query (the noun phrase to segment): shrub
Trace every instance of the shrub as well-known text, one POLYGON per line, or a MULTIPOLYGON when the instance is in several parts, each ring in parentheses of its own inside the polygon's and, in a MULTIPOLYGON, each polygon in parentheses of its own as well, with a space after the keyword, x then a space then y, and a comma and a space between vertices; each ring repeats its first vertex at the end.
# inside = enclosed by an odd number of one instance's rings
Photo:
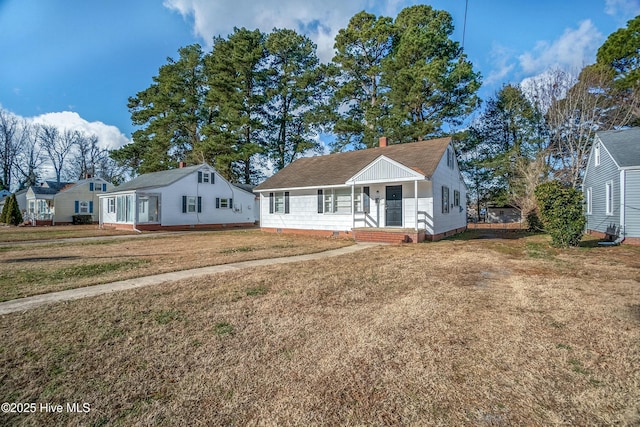
POLYGON ((544 230, 544 227, 536 211, 532 210, 527 214, 526 219, 527 227, 527 231, 532 232, 539 232, 544 230))
POLYGON ((7 215, 9 210, 10 204, 12 197, 8 195, 5 199, 5 203, 4 203, 2 211, 0 214, 0 223, 8 223, 7 219, 7 215))
POLYGON ((564 186, 557 181, 550 181, 537 186, 535 193, 538 202, 538 211, 546 232, 550 234, 553 246, 562 247, 577 246, 581 239, 586 221, 583 212, 583 197, 581 192, 573 188, 564 186))
POLYGON ((92 215, 88 215, 85 214, 81 215, 73 215, 72 217, 72 221, 74 225, 83 224, 92 224, 93 220, 92 215))

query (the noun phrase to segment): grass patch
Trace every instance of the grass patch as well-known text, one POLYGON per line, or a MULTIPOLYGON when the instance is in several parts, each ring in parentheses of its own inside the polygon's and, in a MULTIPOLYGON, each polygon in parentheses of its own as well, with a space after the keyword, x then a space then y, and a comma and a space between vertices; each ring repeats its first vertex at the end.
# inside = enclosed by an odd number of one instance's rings
POLYGON ((178 311, 174 310, 165 310, 158 313, 155 317, 155 319, 158 324, 165 325, 171 322, 182 319, 182 313, 178 311))
POLYGON ((258 287, 253 287, 246 290, 246 295, 249 296, 260 296, 265 295, 268 293, 268 289, 264 286, 256 286, 258 287))
POLYGON ((214 331, 215 335, 220 336, 225 336, 234 334, 234 327, 230 324, 226 322, 219 322, 214 325, 214 331))
POLYGON ((250 252, 259 249, 251 246, 241 246, 239 247, 231 248, 227 248, 219 251, 220 254, 232 254, 246 252, 250 252))

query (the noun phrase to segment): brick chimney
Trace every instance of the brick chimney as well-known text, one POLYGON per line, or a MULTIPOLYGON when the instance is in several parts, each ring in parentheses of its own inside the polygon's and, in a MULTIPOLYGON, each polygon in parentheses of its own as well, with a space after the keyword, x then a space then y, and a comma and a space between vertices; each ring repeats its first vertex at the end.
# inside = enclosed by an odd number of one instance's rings
POLYGON ((179 164, 179 168, 184 168, 186 165, 184 161, 180 161, 179 164))
POLYGON ((388 138, 385 136, 383 136, 379 138, 379 147, 387 147, 388 143, 388 138))

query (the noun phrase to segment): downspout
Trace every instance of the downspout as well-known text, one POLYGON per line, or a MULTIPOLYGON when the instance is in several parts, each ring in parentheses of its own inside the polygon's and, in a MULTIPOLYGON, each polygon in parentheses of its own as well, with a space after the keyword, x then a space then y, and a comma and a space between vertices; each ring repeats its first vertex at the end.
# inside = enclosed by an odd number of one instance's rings
POLYGON ((616 240, 616 242, 621 243, 625 240, 626 230, 626 214, 625 210, 626 200, 626 172, 624 169, 620 171, 620 234, 616 240))

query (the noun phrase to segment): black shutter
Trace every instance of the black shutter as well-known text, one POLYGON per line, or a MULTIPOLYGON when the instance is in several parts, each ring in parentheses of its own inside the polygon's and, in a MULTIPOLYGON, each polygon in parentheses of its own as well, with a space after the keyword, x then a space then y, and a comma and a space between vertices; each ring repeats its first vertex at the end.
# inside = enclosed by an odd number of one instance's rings
POLYGON ((317 191, 317 212, 319 213, 323 213, 323 191, 324 190, 320 189, 318 190, 317 191))
POLYGON ((211 172, 210 177, 210 183, 213 184, 215 183, 215 173, 213 172, 211 172))
POLYGON ((197 181, 198 183, 202 183, 202 171, 198 171, 197 177, 197 181))
POLYGON ((202 212, 202 198, 203 197, 199 196, 197 198, 197 212, 200 213, 202 212))
POLYGON ((284 208, 284 212, 285 214, 289 214, 290 211, 289 206, 289 192, 285 192, 284 195, 284 204, 285 204, 284 208))
POLYGON ((187 196, 182 196, 182 213, 186 213, 187 211, 187 196))
POLYGON ((216 209, 219 209, 220 207, 220 198, 217 197, 215 201, 216 205, 216 209))
POLYGON ((370 187, 366 186, 363 189, 364 196, 363 197, 363 211, 366 213, 370 213, 370 187))
POLYGON ((274 213, 274 193, 272 192, 270 193, 269 194, 269 213, 272 214, 274 213))
POLYGON ((229 200, 229 208, 232 209, 233 207, 233 200, 231 197, 229 200))

